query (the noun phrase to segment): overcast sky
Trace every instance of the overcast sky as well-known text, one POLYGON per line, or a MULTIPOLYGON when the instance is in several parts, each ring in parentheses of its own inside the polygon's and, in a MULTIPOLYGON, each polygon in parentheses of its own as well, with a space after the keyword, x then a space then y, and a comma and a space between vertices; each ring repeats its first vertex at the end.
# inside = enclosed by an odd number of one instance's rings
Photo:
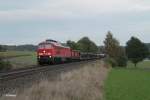
POLYGON ((53 39, 61 41, 59 42, 64 42, 69 39, 76 41, 82 37, 87 36, 99 45, 102 45, 106 34, 110 30, 113 34, 121 43, 121 44, 125 44, 128 39, 132 36, 136 36, 145 42, 150 42, 150 0, 0 0, 0 44, 37 44, 42 41, 46 39, 53 39))

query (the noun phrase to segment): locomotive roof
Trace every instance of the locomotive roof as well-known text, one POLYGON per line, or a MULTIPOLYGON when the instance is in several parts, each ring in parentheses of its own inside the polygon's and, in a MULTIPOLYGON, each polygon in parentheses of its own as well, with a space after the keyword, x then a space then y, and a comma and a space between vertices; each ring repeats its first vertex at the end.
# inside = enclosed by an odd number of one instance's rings
POLYGON ((49 40, 51 39, 47 40, 43 42, 42 42, 38 45, 43 44, 53 44, 54 46, 66 48, 70 48, 70 47, 62 45, 60 42, 53 40, 49 40))
POLYGON ((47 39, 46 42, 59 42, 51 39, 47 39))

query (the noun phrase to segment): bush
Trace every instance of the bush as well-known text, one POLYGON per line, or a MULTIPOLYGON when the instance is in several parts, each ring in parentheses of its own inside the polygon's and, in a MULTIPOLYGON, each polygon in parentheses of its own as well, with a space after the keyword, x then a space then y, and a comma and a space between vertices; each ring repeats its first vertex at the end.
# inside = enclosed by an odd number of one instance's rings
POLYGON ((121 56, 121 57, 117 59, 111 58, 106 58, 106 62, 112 66, 113 67, 118 67, 116 66, 121 67, 126 67, 127 65, 127 61, 128 61, 127 57, 123 56, 121 56))
POLYGON ((126 67, 127 65, 127 61, 128 61, 125 50, 123 47, 120 47, 118 51, 118 54, 116 58, 118 68, 119 67, 126 67))
POLYGON ((121 57, 117 60, 117 65, 120 67, 126 67, 127 65, 127 61, 128 61, 127 57, 123 56, 121 57))
POLYGON ((108 63, 113 67, 116 67, 117 65, 117 63, 115 59, 111 58, 107 58, 106 61, 108 63))
POLYGON ((9 70, 13 67, 12 66, 9 61, 3 61, 1 58, 0 61, 0 71, 4 71, 9 70))
POLYGON ((109 64, 113 67, 118 66, 119 67, 123 67, 127 65, 127 59, 126 55, 125 48, 121 46, 118 40, 114 38, 112 34, 110 33, 112 32, 108 32, 108 33, 104 42, 105 46, 103 47, 105 47, 105 51, 109 58, 107 60, 109 64))

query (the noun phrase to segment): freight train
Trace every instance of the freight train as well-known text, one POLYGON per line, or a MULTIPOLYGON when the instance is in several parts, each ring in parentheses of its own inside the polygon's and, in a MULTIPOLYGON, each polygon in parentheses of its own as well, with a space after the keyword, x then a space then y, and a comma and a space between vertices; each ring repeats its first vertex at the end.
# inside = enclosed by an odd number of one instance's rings
POLYGON ((38 64, 42 65, 45 64, 53 64, 62 63, 76 61, 86 60, 95 59, 101 58, 102 56, 101 54, 89 53, 85 52, 81 52, 77 50, 74 50, 69 47, 63 45, 59 42, 54 40, 48 39, 50 40, 47 40, 43 42, 39 43, 37 51, 37 56, 38 64))

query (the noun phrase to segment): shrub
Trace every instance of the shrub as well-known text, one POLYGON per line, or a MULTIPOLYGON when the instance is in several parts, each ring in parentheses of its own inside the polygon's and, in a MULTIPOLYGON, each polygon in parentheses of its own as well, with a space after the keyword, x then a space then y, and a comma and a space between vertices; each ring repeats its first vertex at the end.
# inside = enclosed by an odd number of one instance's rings
POLYGON ((110 64, 111 67, 118 67, 116 66, 121 67, 126 67, 127 65, 127 61, 128 61, 127 57, 123 56, 121 56, 121 57, 117 59, 111 58, 106 58, 106 61, 109 65, 110 64))
POLYGON ((0 71, 3 71, 10 70, 12 67, 11 63, 8 61, 3 61, 1 58, 0 61, 0 71))
POLYGON ((128 60, 126 55, 125 50, 123 47, 119 47, 118 51, 118 55, 116 56, 117 66, 120 67, 126 67, 127 66, 127 62, 128 60))
POLYGON ((126 53, 124 47, 121 46, 118 40, 114 38, 111 32, 107 32, 109 33, 106 35, 106 38, 104 42, 105 46, 104 44, 106 54, 107 54, 109 58, 107 59, 109 64, 113 67, 118 66, 119 67, 123 67, 127 65, 127 60, 126 53))
POLYGON ((123 56, 121 57, 117 60, 117 65, 120 67, 126 67, 127 65, 127 61, 128 61, 127 57, 123 56))
POLYGON ((107 58, 106 61, 106 62, 112 66, 112 67, 116 67, 117 65, 117 63, 115 59, 111 58, 107 58))

